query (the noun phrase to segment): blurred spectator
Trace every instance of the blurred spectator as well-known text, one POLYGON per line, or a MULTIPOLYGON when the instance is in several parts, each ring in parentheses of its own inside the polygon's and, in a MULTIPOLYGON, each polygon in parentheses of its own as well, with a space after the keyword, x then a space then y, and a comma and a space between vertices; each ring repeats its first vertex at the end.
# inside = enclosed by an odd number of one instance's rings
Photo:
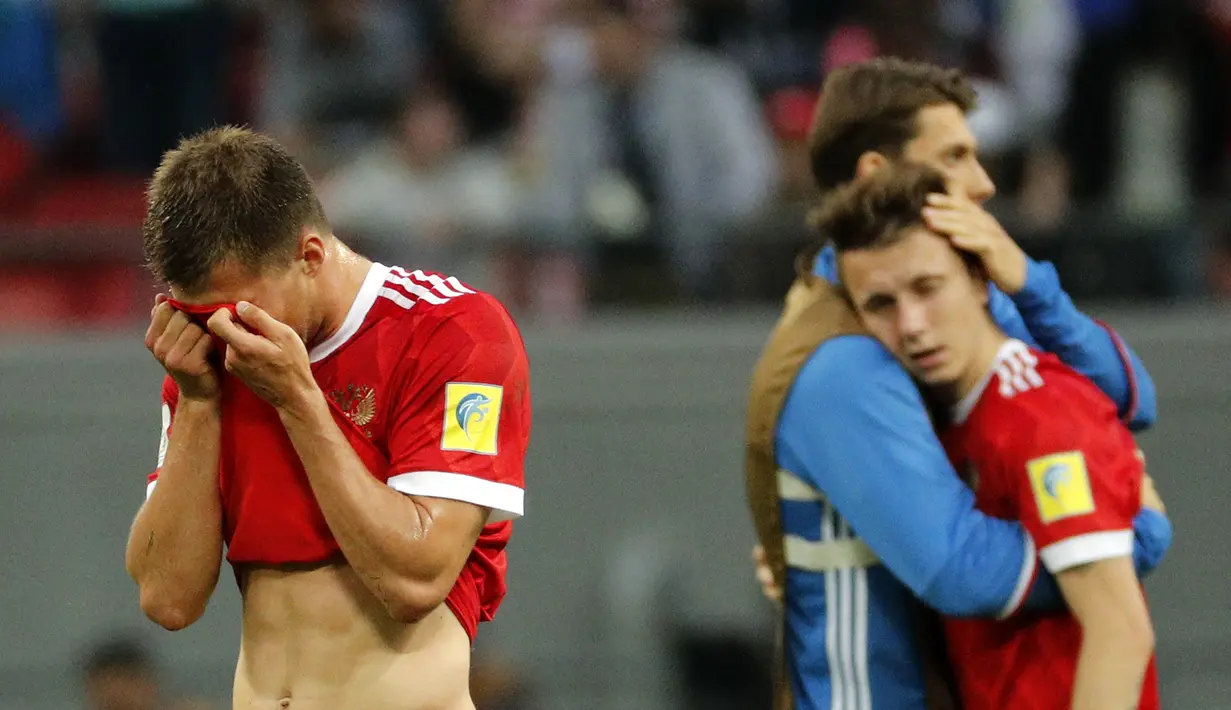
POLYGON ((224 121, 228 51, 230 45, 231 15, 227 4, 213 0, 95 0, 96 41, 102 81, 104 110, 103 135, 107 166, 113 170, 136 173, 150 173, 159 163, 162 153, 175 145, 180 138, 224 121))
POLYGON ((817 205, 817 191, 812 174, 807 140, 819 93, 813 88, 795 87, 774 92, 766 102, 766 114, 777 144, 779 176, 776 200, 767 205, 747 231, 747 239, 733 246, 734 261, 742 266, 730 274, 730 283, 734 293, 742 300, 776 300, 782 297, 794 277, 795 255, 816 239, 807 226, 806 213, 817 205))
POLYGON ((1227 90, 1231 72, 1231 52, 1225 35, 1193 4, 1150 0, 1082 1, 1077 3, 1085 38, 1073 75, 1073 84, 1064 117, 1062 144, 1072 172, 1074 197, 1089 200, 1118 199, 1123 206, 1154 218, 1183 212, 1190 192, 1196 197, 1223 193, 1231 116, 1227 90))
POLYGON ((126 637, 118 637, 91 648, 84 659, 82 669, 87 710, 211 710, 210 705, 194 698, 173 699, 166 697, 159 684, 157 669, 148 649, 138 640, 126 637))
POLYGON ((147 651, 140 643, 134 640, 122 638, 102 643, 89 651, 83 668, 86 702, 88 710, 157 710, 160 705, 158 684, 154 664, 147 651))
MULTIPOLYGON (((601 0, 586 19, 592 73, 579 79, 553 80, 544 86, 532 116, 531 143, 537 162, 536 236, 557 247, 588 257, 616 254, 631 244, 666 255, 678 293, 690 299, 717 296, 723 288, 718 269, 737 227, 758 212, 772 195, 776 176, 773 148, 755 95, 744 71, 722 57, 683 45, 672 36, 671 2, 639 3, 632 0, 601 0)), ((644 273, 627 277, 644 282, 661 282, 662 278, 644 273)))
POLYGON ((322 182, 322 199, 332 226, 342 235, 356 237, 371 256, 389 263, 445 272, 480 287, 490 288, 486 262, 493 256, 493 246, 508 240, 516 224, 516 195, 508 161, 496 150, 476 146, 467 148, 464 127, 453 99, 438 88, 426 86, 411 94, 391 131, 362 150, 354 159, 343 164, 322 182))
POLYGON ((287 146, 315 172, 332 165, 338 157, 358 148, 381 133, 381 117, 397 104, 419 72, 422 60, 413 3, 404 4, 386 0, 278 0, 267 4, 268 45, 257 127, 270 133, 287 146))
POLYGON ((5 77, 0 83, 0 210, 35 167, 61 128, 63 121, 59 91, 57 40, 54 14, 48 5, 40 0, 0 0, 0 63, 5 77))

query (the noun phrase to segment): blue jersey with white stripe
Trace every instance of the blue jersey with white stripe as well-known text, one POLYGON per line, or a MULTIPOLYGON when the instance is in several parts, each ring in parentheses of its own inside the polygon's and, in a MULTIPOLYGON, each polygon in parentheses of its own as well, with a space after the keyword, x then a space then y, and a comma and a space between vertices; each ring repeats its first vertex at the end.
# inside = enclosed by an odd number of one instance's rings
MULTIPOLYGON (((787 652, 798 710, 922 710, 926 707, 916 621, 920 600, 943 613, 961 616, 989 616, 1014 612, 1014 592, 1033 566, 1034 546, 1019 524, 990 518, 974 509, 973 495, 955 473, 933 431, 920 394, 911 379, 884 348, 867 336, 843 336, 824 343, 803 366, 782 409, 776 439, 783 525, 789 563, 785 594, 787 652)), ((1137 358, 1110 332, 1076 310, 1060 289, 1052 267, 1030 261, 1026 287, 1012 299, 993 289, 991 307, 998 324, 1010 335, 1056 353, 1110 394, 1136 429, 1153 422, 1154 386, 1137 358)), ((1028 604, 1058 604, 1053 578, 1043 574, 1032 591, 1028 604)), ((1138 526, 1169 538, 1171 528, 1145 512, 1138 526)), ((834 280, 833 253, 826 250, 818 260, 817 273, 834 280)), ((1138 561, 1148 570, 1162 557, 1154 540, 1155 557, 1138 561)))

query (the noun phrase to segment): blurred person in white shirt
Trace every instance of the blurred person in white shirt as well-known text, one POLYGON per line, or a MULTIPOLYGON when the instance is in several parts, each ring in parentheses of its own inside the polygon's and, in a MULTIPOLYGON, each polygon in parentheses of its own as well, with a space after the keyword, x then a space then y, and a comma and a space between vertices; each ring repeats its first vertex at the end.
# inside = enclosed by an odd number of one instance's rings
POLYGON ((326 212, 337 230, 360 241, 374 258, 397 262, 423 263, 486 289, 493 286, 488 264, 500 250, 494 248, 511 238, 518 222, 516 192, 508 158, 497 146, 467 146, 464 126, 455 102, 442 88, 425 83, 409 95, 387 134, 366 147, 323 179, 320 190, 326 212))

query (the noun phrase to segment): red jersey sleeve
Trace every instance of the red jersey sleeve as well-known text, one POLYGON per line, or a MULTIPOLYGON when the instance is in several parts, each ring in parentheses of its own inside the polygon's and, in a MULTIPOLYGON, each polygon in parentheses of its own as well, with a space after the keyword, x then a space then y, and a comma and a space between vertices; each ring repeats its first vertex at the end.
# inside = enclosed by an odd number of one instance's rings
POLYGON ((168 447, 173 417, 178 401, 179 392, 176 384, 170 376, 165 376, 161 390, 161 414, 160 435, 155 470, 147 477, 146 495, 147 499, 152 492, 165 459, 168 447))
POLYGON ((1076 374, 1050 371, 1046 386, 1018 397, 1014 407, 1019 412, 1007 439, 1014 442, 1005 461, 1008 475, 1013 477, 1021 522, 1034 539, 1045 567, 1054 574, 1076 566, 1107 559, 1133 555, 1133 519, 1140 507, 1140 490, 1144 469, 1135 452, 1135 442, 1116 414, 1115 407, 1076 374))
POLYGON ((391 465, 390 486, 406 494, 460 500, 491 509, 490 523, 523 516, 524 480, 524 459, 529 437, 531 414, 528 362, 521 336, 504 308, 486 293, 459 300, 423 338, 421 347, 412 346, 400 365, 405 368, 394 404, 388 442, 391 465))

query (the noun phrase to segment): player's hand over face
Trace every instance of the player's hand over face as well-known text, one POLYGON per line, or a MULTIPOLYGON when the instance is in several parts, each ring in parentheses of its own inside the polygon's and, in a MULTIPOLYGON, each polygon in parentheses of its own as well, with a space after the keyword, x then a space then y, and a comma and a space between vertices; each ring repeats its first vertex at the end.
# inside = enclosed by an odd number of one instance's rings
POLYGON ((994 217, 981 206, 969 199, 943 194, 933 194, 928 197, 928 206, 924 211, 924 217, 931 229, 949 237, 954 247, 974 254, 980 258, 991 279, 1001 290, 1010 295, 1018 293, 1025 285, 1027 266, 1027 256, 994 217))
POLYGON ((209 330, 228 343, 224 362, 227 371, 241 380, 255 393, 277 409, 302 402, 304 397, 318 389, 312 374, 306 346, 295 331, 253 304, 240 302, 237 307, 239 323, 228 309, 218 310, 208 321, 209 330))
POLYGON ((755 566, 756 576, 762 592, 766 598, 775 603, 782 603, 782 589, 775 584, 772 571, 769 566, 765 556, 764 548, 760 545, 756 545, 753 550, 753 559, 755 566))
POLYGON ((220 392, 218 377, 208 359, 212 347, 211 336, 205 329, 193 322, 188 315, 171 307, 165 295, 159 293, 151 313, 151 322, 144 339, 146 346, 177 384, 181 398, 206 401, 216 399, 220 392))

